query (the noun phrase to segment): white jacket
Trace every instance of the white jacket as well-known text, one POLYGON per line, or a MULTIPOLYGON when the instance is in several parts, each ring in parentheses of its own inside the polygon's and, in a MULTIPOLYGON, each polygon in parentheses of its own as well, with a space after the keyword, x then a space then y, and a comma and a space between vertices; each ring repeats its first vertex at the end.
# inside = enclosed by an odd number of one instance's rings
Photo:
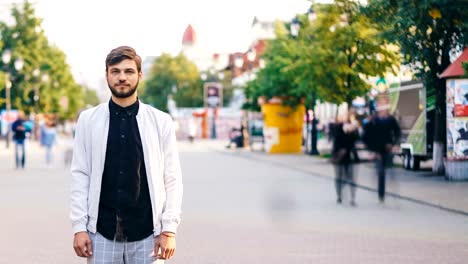
MULTIPOLYGON (((138 113, 136 117, 141 138, 152 208, 154 228, 154 235, 159 235, 162 231, 176 232, 180 221, 183 186, 175 133, 171 117, 167 114, 140 102, 138 113)), ((74 233, 83 231, 96 232, 101 185, 105 161, 110 115, 108 103, 104 103, 82 112, 79 117, 76 128, 74 141, 73 158, 71 166, 71 209, 70 216, 74 233)))

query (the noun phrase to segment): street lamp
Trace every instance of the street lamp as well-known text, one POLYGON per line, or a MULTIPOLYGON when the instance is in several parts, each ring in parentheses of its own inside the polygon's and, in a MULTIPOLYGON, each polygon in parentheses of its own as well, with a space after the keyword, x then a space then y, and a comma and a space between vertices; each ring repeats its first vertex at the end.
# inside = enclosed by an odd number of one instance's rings
POLYGON ((201 77, 200 75, 202 81, 206 81, 207 79, 207 74, 205 73, 201 73, 201 77))
MULTIPOLYGON (((317 143, 318 139, 317 134, 317 124, 318 122, 315 117, 316 91, 317 90, 313 89, 311 99, 312 100, 311 104, 312 112, 310 117, 309 115, 309 111, 307 111, 307 137, 308 139, 310 122, 311 122, 311 145, 308 154, 313 155, 319 155, 317 147, 317 143), (312 119, 312 121, 309 120, 312 119)), ((290 33, 293 38, 298 38, 301 24, 298 18, 296 17, 291 21, 290 28, 290 33)), ((317 19, 317 15, 312 7, 308 11, 307 15, 308 15, 309 22, 313 22, 317 19)), ((309 143, 307 139, 306 144, 309 143)))
POLYGON ((261 69, 265 68, 266 64, 265 65, 265 60, 262 58, 260 58, 259 61, 259 65, 260 69, 261 69))
MULTIPOLYGON (((39 88, 37 83, 35 83, 34 86, 34 99, 33 97, 34 103, 34 108, 35 113, 38 113, 38 108, 39 92, 39 88)), ((35 79, 36 81, 40 73, 40 70, 37 68, 33 70, 32 74, 35 79)))
POLYGON ((242 68, 244 63, 244 60, 242 56, 241 55, 237 55, 234 60, 234 66, 237 68, 242 68))
POLYGON ((308 11, 308 18, 310 22, 312 22, 316 20, 317 19, 317 15, 313 8, 314 7, 310 7, 308 11))
POLYGON ((220 71, 219 73, 218 71, 218 79, 222 81, 222 79, 223 81, 225 77, 224 72, 220 71))
MULTIPOLYGON (((11 109, 11 86, 12 86, 10 74, 9 64, 11 60, 12 56, 12 54, 10 50, 5 50, 2 55, 2 61, 4 65, 5 79, 5 83, 6 109, 6 113, 7 119, 6 117, 7 124, 6 147, 7 148, 9 148, 10 136, 10 127, 9 120, 11 109)), ((14 63, 14 67, 16 71, 20 71, 23 67, 24 63, 23 59, 19 58, 17 58, 14 63)))
POLYGON ((247 53, 247 59, 249 63, 248 68, 249 72, 248 73, 249 80, 253 80, 254 78, 254 76, 252 72, 254 67, 253 66, 254 63, 256 59, 257 54, 256 53, 254 49, 249 49, 249 51, 247 53))
POLYGON ((249 49, 247 53, 247 58, 250 63, 253 63, 255 61, 256 57, 256 53, 254 49, 249 49))
POLYGON ((300 22, 298 18, 296 16, 292 21, 290 25, 290 31, 291 35, 295 38, 298 37, 299 33, 300 26, 300 22))

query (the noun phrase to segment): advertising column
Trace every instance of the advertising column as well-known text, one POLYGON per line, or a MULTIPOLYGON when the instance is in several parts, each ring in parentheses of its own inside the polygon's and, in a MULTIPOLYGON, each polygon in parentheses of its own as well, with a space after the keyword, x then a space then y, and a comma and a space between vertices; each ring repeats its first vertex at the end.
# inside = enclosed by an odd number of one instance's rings
POLYGON ((466 171, 468 168, 468 79, 448 79, 446 89, 447 87, 447 170, 446 174, 449 179, 468 179, 468 175, 466 171))

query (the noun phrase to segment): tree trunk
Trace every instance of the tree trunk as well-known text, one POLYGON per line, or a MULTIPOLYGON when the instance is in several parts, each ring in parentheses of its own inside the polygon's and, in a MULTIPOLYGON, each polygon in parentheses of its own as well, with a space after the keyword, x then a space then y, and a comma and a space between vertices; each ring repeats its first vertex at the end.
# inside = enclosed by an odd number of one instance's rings
MULTIPOLYGON (((446 79, 439 79, 438 75, 435 75, 432 83, 435 87, 435 115, 434 119, 435 123, 434 135, 433 154, 433 172, 439 175, 443 175, 445 172, 444 160, 446 143, 446 133, 447 129, 446 122, 446 79)), ((447 68, 450 64, 450 57, 449 55, 450 47, 445 44, 440 47, 441 52, 442 50, 441 63, 438 70, 439 74, 447 68)), ((445 39, 444 43, 450 43, 449 39, 445 39)))
POLYGON ((434 127, 435 125, 434 133, 433 156, 433 172, 439 175, 443 175, 445 171, 444 161, 446 141, 446 94, 445 79, 440 80, 440 79, 434 82, 435 86, 435 108, 434 127))

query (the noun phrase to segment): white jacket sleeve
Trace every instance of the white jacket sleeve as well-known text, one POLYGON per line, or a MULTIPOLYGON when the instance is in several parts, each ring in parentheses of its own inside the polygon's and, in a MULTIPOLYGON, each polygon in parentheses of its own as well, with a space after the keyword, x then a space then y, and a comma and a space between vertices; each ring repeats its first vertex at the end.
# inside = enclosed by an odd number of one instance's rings
POLYGON ((162 232, 166 231, 176 233, 180 221, 183 190, 182 177, 178 151, 175 132, 172 119, 168 116, 162 139, 164 160, 164 183, 166 196, 164 208, 162 215, 162 232))
POLYGON ((88 214, 88 204, 87 206, 89 192, 90 176, 90 164, 88 164, 88 159, 87 155, 91 153, 87 153, 85 141, 86 133, 86 118, 85 113, 82 113, 79 118, 77 123, 73 147, 73 157, 71 165, 71 189, 70 204, 71 208, 70 213, 70 217, 72 224, 74 234, 75 233, 87 230, 88 214))

